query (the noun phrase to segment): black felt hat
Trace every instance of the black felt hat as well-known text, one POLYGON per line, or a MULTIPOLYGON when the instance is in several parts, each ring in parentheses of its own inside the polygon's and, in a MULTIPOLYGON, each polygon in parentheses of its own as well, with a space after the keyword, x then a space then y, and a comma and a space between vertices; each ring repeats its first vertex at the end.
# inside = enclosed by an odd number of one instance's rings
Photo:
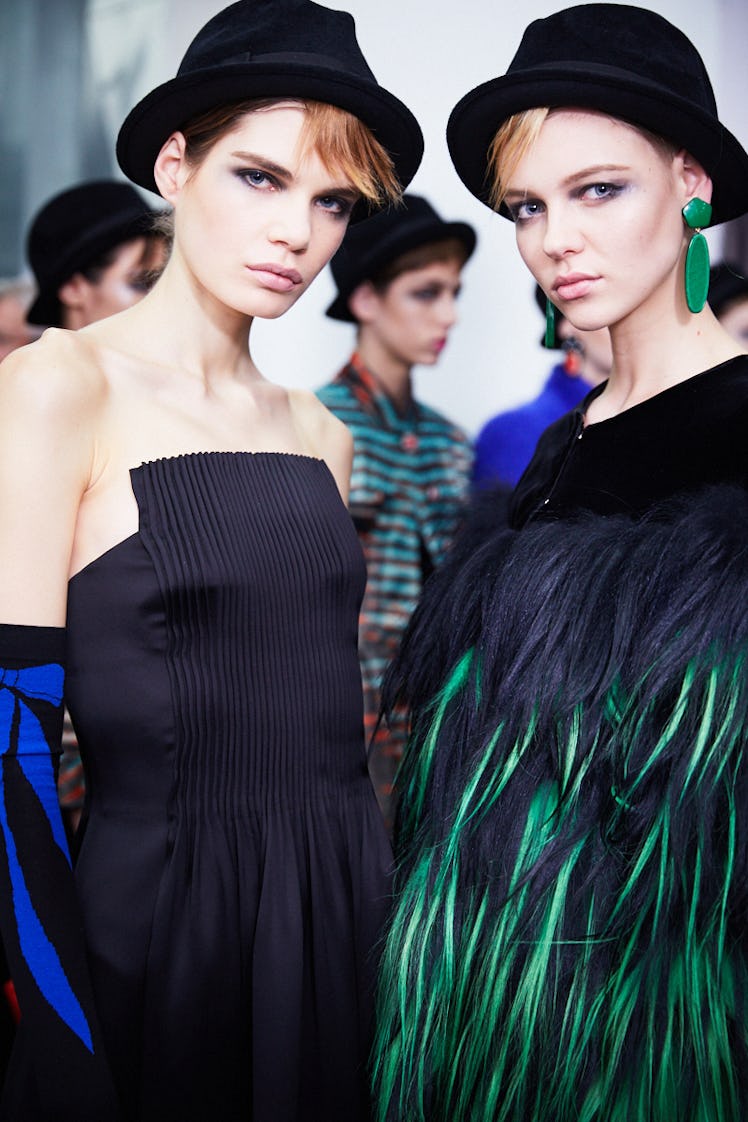
POLYGON ((133 108, 121 127, 117 143, 117 159, 130 180, 156 191, 153 170, 157 155, 170 134, 199 115, 217 107, 250 98, 306 98, 327 103, 349 111, 369 127, 392 158, 401 186, 406 186, 414 176, 423 154, 423 138, 417 121, 405 105, 378 84, 357 43, 353 17, 348 13, 330 9, 307 0, 240 0, 218 13, 199 31, 184 56, 176 77, 153 90, 133 108))
POLYGON ((716 316, 720 316, 723 310, 735 300, 748 299, 748 279, 738 265, 727 262, 722 262, 712 267, 710 274, 708 301, 716 316))
POLYGON ((513 114, 534 107, 590 108, 630 121, 687 149, 703 166, 714 182, 713 223, 720 223, 748 211, 748 155, 738 141, 719 121, 712 86, 699 54, 686 36, 658 13, 628 5, 592 3, 569 8, 529 24, 506 74, 480 85, 462 98, 450 115, 447 132, 450 153, 461 180, 479 200, 489 205, 490 185, 486 178, 488 149, 499 126, 513 114))
POLYGON ((86 181, 51 198, 38 212, 32 221, 27 238, 27 257, 36 280, 38 294, 27 315, 28 322, 45 326, 60 326, 61 308, 57 294, 61 286, 77 272, 87 267, 116 246, 149 232, 156 213, 129 183, 113 180, 86 181))
POLYGON ((348 301, 354 289, 396 258, 421 246, 454 238, 460 241, 465 249, 466 259, 470 257, 476 245, 475 230, 465 222, 445 222, 426 199, 412 194, 404 194, 401 206, 391 206, 356 226, 349 227, 340 248, 331 261, 331 270, 339 292, 325 313, 328 317, 348 322, 356 322, 348 307, 348 301))

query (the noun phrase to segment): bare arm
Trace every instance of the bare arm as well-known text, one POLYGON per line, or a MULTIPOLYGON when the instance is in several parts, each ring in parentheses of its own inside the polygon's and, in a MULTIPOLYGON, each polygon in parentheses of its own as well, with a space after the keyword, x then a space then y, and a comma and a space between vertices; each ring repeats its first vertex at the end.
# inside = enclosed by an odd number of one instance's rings
POLYGON ((94 447, 94 418, 101 385, 81 348, 58 332, 52 337, 10 356, 0 367, 0 622, 64 626, 69 566, 78 508, 92 470, 94 447))
POLYGON ((88 481, 93 452, 94 381, 75 367, 76 348, 61 339, 10 358, 0 369, 0 929, 22 1014, 18 1037, 32 1066, 22 1087, 19 1078, 9 1080, 3 1117, 35 1117, 40 1122, 117 1119, 118 1108, 95 1011, 71 866, 57 800, 54 759, 59 752, 64 675, 66 587, 79 503, 88 481))

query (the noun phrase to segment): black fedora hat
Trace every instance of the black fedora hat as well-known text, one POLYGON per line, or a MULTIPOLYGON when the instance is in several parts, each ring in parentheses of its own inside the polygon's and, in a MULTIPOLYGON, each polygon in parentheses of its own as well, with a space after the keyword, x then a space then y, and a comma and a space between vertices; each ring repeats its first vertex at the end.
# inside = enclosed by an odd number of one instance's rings
POLYGON ((628 5, 592 3, 568 8, 529 24, 506 74, 480 85, 464 96, 452 111, 447 128, 448 145, 456 169, 463 182, 479 200, 489 205, 490 184, 486 180, 488 149, 500 124, 513 114, 534 107, 574 107, 595 109, 639 125, 687 149, 704 167, 714 182, 713 223, 719 223, 748 211, 748 155, 738 141, 718 120, 715 100, 708 74, 695 47, 681 31, 655 12, 628 5))
POLYGON ((81 183, 58 194, 44 204, 32 221, 27 238, 27 256, 37 284, 38 294, 27 315, 28 322, 45 326, 60 326, 61 308, 57 294, 61 286, 77 272, 87 267, 116 246, 149 232, 156 214, 129 183, 112 180, 96 180, 81 183))
POLYGON ((724 309, 734 301, 748 299, 748 279, 738 265, 728 262, 721 262, 711 268, 708 295, 708 302, 714 313, 719 317, 724 309))
POLYGON ((466 259, 470 257, 476 245, 475 230, 465 222, 445 222, 426 199, 412 194, 404 194, 401 205, 389 207, 356 226, 349 227, 340 248, 331 261, 331 270, 339 292, 326 311, 328 317, 348 322, 356 322, 349 309, 348 301, 355 288, 364 281, 370 279, 387 264, 405 253, 425 245, 450 239, 458 239, 465 249, 466 259))
POLYGON ((157 155, 170 134, 201 114, 222 105, 254 97, 303 98, 321 101, 351 112, 369 127, 392 158, 401 186, 406 186, 414 176, 423 154, 423 138, 417 121, 405 105, 378 84, 357 43, 353 18, 349 13, 329 9, 308 0, 240 0, 217 14, 199 31, 184 56, 176 77, 153 90, 133 108, 121 127, 117 143, 117 157, 121 167, 131 180, 151 190, 157 190, 152 172, 157 155))

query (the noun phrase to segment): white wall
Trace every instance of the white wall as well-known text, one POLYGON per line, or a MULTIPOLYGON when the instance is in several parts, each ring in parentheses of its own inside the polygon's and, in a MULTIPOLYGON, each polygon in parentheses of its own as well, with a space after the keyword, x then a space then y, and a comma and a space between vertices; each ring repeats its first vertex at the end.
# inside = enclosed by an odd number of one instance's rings
MULTIPOLYGON (((517 5, 505 0, 327 0, 329 6, 348 9, 356 18, 359 41, 379 81, 404 100, 419 118, 426 138, 426 155, 411 189, 428 196, 446 219, 465 219, 477 227, 480 246, 466 270, 460 321, 438 366, 416 371, 417 394, 458 420, 472 433, 492 413, 534 394, 549 367, 549 356, 537 345, 543 323, 532 297, 533 283, 516 254, 512 225, 480 205, 461 185, 449 158, 443 133, 451 107, 471 87, 506 70, 526 24, 567 4, 529 0, 517 5)), ((353 329, 326 319, 322 314, 335 289, 325 272, 295 308, 279 321, 255 323, 251 345, 256 361, 268 376, 287 384, 315 386, 328 379, 349 355, 353 329)), ((748 40, 748 4, 743 0, 648 0, 649 6, 679 26, 697 44, 711 76, 723 122, 748 144, 748 99, 745 95, 745 45, 748 40)), ((179 60, 197 28, 224 5, 213 0, 166 0, 167 14, 159 61, 162 80, 174 75, 179 60)), ((119 7, 121 0, 97 0, 105 6, 119 7)))

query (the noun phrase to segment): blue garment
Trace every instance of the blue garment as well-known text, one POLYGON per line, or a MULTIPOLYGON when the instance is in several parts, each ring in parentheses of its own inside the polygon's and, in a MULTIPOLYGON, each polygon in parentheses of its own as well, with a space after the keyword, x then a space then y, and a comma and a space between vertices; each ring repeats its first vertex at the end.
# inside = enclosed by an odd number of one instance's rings
POLYGON ((569 375, 560 363, 554 366, 541 392, 536 398, 514 409, 498 414, 486 423, 477 437, 473 470, 473 484, 482 486, 498 482, 511 486, 516 484, 533 455, 538 439, 548 425, 576 406, 591 387, 582 377, 569 375))

